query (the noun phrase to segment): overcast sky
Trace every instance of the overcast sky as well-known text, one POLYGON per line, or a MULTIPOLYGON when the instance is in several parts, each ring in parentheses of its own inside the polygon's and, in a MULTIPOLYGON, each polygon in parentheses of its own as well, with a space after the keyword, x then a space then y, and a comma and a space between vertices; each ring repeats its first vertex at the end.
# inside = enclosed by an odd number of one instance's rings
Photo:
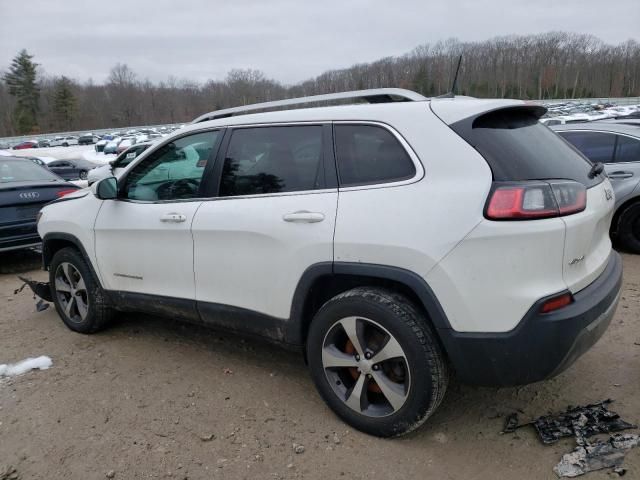
POLYGON ((537 33, 555 30, 594 34, 610 44, 640 38, 640 0, 268 0, 111 0, 98 2, 91 0, 0 0, 0 70, 5 70, 18 50, 26 48, 47 73, 100 83, 105 80, 111 67, 118 62, 126 63, 142 78, 160 81, 170 76, 203 82, 209 79, 223 79, 232 68, 255 68, 263 71, 267 76, 288 84, 299 82, 328 70, 408 52, 418 45, 453 37, 464 41, 481 40, 500 35, 537 33))

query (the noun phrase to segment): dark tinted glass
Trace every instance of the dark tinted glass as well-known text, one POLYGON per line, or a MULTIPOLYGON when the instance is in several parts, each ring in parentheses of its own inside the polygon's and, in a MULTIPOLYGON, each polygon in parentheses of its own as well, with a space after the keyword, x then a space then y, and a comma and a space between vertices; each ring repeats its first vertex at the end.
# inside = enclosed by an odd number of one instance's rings
POLYGON ((491 169, 495 181, 517 181, 543 179, 567 179, 579 182, 588 187, 602 182, 602 175, 592 179, 588 177, 592 165, 581 155, 552 131, 538 121, 538 117, 528 108, 508 108, 489 113, 473 119, 467 119, 453 124, 452 128, 479 152, 485 158, 491 169))
POLYGON ((615 162, 640 162, 640 140, 620 135, 618 135, 615 157, 615 162))
POLYGON ((233 132, 225 158, 220 187, 220 196, 234 196, 311 190, 321 188, 324 183, 322 140, 322 126, 291 126, 289 127, 269 127, 238 129, 233 132))
POLYGON ((335 133, 336 153, 341 186, 349 186, 397 181, 412 178, 415 174, 415 167, 407 153, 395 137, 387 130, 381 127, 369 125, 335 125, 335 133))
POLYGON ((615 139, 616 135, 607 133, 584 131, 575 131, 573 132, 559 132, 561 136, 567 140, 579 150, 588 158, 593 162, 610 163, 613 161, 613 156, 615 144, 615 139))
POLYGON ((26 159, 22 160, 16 160, 5 158, 0 155, 0 183, 8 183, 28 181, 54 181, 57 177, 45 169, 26 159))

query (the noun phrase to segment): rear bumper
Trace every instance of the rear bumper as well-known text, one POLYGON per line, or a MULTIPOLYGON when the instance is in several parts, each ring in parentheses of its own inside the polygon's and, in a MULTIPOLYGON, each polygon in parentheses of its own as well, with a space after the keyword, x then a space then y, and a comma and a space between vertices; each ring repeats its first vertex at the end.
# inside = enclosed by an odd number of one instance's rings
POLYGON ((446 351, 461 382, 478 385, 497 386, 507 386, 528 384, 555 376, 570 366, 599 339, 607 328, 616 310, 622 283, 622 260, 616 252, 612 252, 605 270, 593 283, 574 295, 574 302, 568 306, 548 314, 538 313, 546 298, 541 299, 533 305, 515 329, 504 333, 467 333, 446 329, 438 330, 446 351))

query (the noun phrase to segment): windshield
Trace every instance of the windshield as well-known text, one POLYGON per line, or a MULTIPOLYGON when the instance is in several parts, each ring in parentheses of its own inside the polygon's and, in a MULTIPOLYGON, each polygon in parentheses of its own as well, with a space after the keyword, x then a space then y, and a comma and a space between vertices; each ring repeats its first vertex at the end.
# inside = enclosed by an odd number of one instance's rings
POLYGON ((33 163, 29 160, 23 160, 5 159, 0 156, 0 183, 6 183, 32 181, 54 181, 57 177, 42 167, 33 163))

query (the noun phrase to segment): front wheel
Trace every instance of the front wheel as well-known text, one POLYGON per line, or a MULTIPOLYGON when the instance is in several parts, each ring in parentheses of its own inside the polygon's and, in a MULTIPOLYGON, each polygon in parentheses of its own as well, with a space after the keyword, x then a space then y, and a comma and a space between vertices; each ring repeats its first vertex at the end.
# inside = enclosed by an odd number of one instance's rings
POLYGON ((68 247, 62 249, 55 253, 50 266, 49 275, 51 292, 56 310, 67 327, 74 331, 82 333, 93 333, 103 329, 113 316, 113 310, 106 305, 103 291, 83 257, 75 248, 68 247))
POLYGON ((444 356, 433 331, 425 317, 406 297, 385 289, 359 287, 334 297, 323 306, 313 319, 307 341, 307 356, 312 377, 316 386, 324 400, 335 413, 354 428, 376 436, 389 437, 405 434, 419 427, 435 410, 442 400, 448 383, 448 369, 444 356))

